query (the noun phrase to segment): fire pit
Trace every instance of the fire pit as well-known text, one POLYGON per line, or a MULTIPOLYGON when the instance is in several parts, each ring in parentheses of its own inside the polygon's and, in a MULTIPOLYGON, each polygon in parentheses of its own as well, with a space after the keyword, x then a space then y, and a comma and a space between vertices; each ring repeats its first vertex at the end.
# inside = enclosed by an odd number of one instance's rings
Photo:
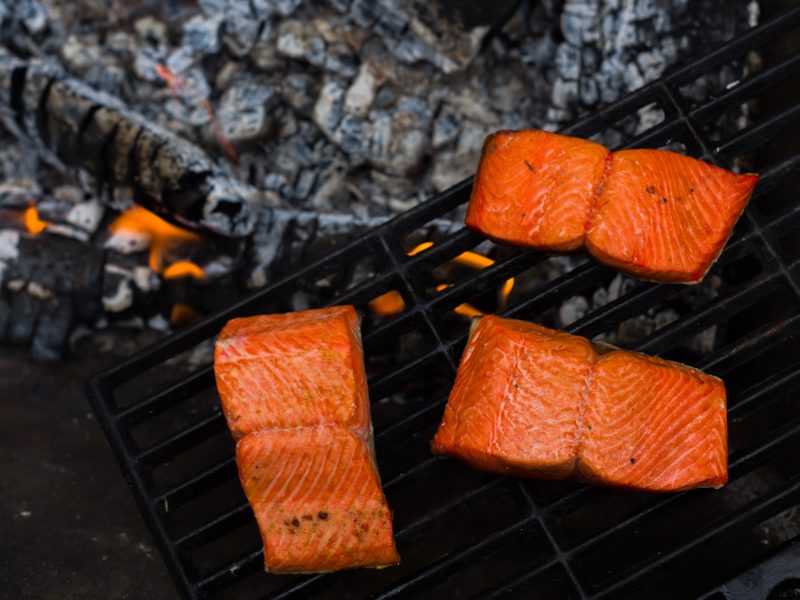
POLYGON ((0 196, 0 342, 19 344, 44 361, 81 355, 82 346, 123 345, 133 330, 163 338, 89 381, 88 394, 153 537, 183 597, 656 597, 779 597, 797 582, 799 415, 794 401, 799 384, 800 227, 797 86, 799 9, 736 2, 723 14, 714 3, 577 1, 498 2, 490 9, 463 9, 461 3, 339 0, 317 3, 208 0, 141 9, 121 1, 105 14, 90 0, 79 17, 69 8, 28 0, 0 9, 0 28, 11 65, 1 83, 7 128, 31 143, 9 141, 0 159, 4 183, 0 196), (522 318, 684 362, 724 377, 730 393, 730 484, 724 488, 658 496, 497 477, 431 455, 429 449, 473 316, 484 312, 522 318), (215 391, 211 362, 214 336, 231 317, 351 302, 362 314, 377 455, 404 562, 392 569, 283 577, 263 574, 259 533, 238 482, 231 441, 215 391), (724 166, 763 173, 756 194, 716 266, 700 286, 659 285, 628 279, 582 257, 553 257, 496 246, 460 225, 481 143, 489 130, 538 125, 622 147, 671 147, 724 166), (107 154, 81 166, 80 143, 104 125, 107 154), (204 184, 211 177, 254 198, 234 207, 204 184), (59 137, 50 117, 80 134, 59 137), (63 106, 85 106, 89 109, 60 117, 63 106), (174 163, 191 176, 169 180, 174 163))
POLYGON ((636 328, 621 326, 682 298, 684 313, 639 333, 630 344, 638 350, 684 360, 726 379, 730 392, 731 483, 719 491, 703 490, 667 496, 624 493, 564 483, 532 482, 491 476, 431 456, 428 447, 465 340, 468 322, 452 311, 465 303, 486 308, 512 276, 518 280, 550 259, 534 252, 507 252, 487 268, 468 272, 441 291, 431 287, 431 272, 486 242, 463 228, 418 252, 409 236, 433 220, 446 218, 469 198, 468 180, 363 235, 359 240, 292 274, 217 314, 188 327, 93 379, 89 394, 150 527, 182 593, 188 597, 220 596, 327 597, 483 596, 671 597, 711 593, 717 597, 779 593, 798 572, 784 571, 799 529, 794 508, 800 501, 800 485, 796 465, 800 424, 792 399, 800 379, 798 355, 800 272, 796 242, 800 211, 794 200, 800 153, 789 132, 798 115, 794 105, 763 110, 740 130, 728 128, 718 137, 711 125, 732 109, 784 87, 800 67, 796 53, 780 54, 785 34, 800 24, 800 11, 793 9, 740 36, 721 48, 569 126, 563 131, 587 137, 606 131, 641 108, 654 105, 665 115, 660 124, 622 137, 623 146, 657 146, 680 142, 691 154, 726 165, 743 159, 764 174, 755 197, 713 272, 719 281, 710 291, 641 282, 612 286, 615 274, 592 262, 566 266, 564 274, 514 297, 500 314, 547 322, 580 312, 566 329, 587 336, 636 336, 636 328), (379 464, 389 502, 394 508, 402 565, 393 569, 284 578, 260 574, 262 557, 255 522, 237 483, 231 443, 214 391, 211 365, 176 374, 175 359, 206 344, 229 318, 290 308, 298 290, 315 290, 324 304, 351 303, 365 311, 364 331, 379 464), (694 82, 760 48, 764 62, 760 71, 698 97, 694 82), (402 298, 391 317, 376 316, 368 305, 393 290, 402 298), (363 280, 330 285, 366 261, 370 266, 363 280), (693 336, 713 328, 713 341, 697 342, 693 336), (747 570, 774 553, 759 571, 747 570))

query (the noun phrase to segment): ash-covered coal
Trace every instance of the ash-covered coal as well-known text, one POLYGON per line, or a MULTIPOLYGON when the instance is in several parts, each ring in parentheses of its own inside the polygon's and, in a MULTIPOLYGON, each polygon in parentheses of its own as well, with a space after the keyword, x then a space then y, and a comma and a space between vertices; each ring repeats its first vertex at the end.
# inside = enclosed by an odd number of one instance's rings
MULTIPOLYGON (((50 238, 66 238, 90 251, 105 249, 99 297, 101 322, 166 322, 179 288, 196 287, 198 299, 217 287, 236 297, 248 287, 265 285, 283 269, 298 265, 472 174, 485 136, 495 129, 532 126, 553 129, 660 76, 670 65, 753 24, 754 1, 736 0, 720 11, 712 3, 662 0, 542 0, 535 2, 502 1, 475 7, 449 0, 325 0, 308 4, 293 0, 202 0, 198 3, 166 2, 146 14, 136 3, 89 0, 67 4, 52 0, 0 0, 0 43, 16 62, 3 64, 18 80, 4 83, 3 109, 25 141, 20 144, 7 131, 0 149, 0 175, 7 186, 32 186, 15 208, 0 209, 0 228, 43 247, 50 238), (258 194, 252 232, 236 245, 214 239, 175 259, 201 264, 206 279, 167 280, 149 264, 148 250, 106 249, 108 224, 134 201, 161 211, 173 222, 219 229, 235 208, 221 196, 241 187, 258 194), (48 227, 35 237, 20 226, 20 213, 33 204, 48 227), (100 142, 113 138, 112 151, 100 142), (176 171, 192 174, 175 180, 176 171)), ((602 139, 610 145, 653 124, 661 116, 644 109, 602 139)), ((29 288, 10 289, 4 277, 2 307, 29 288)), ((570 261, 549 261, 552 278, 567 268, 570 261)), ((25 256, 0 256, 6 272, 25 256)), ((717 75, 722 83, 742 76, 733 70, 717 75)))

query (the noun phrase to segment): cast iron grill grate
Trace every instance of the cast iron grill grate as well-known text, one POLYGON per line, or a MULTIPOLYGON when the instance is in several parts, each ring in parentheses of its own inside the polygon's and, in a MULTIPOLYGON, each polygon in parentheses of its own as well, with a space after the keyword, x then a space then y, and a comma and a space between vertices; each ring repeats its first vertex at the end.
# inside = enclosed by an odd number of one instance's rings
MULTIPOLYGON (((468 201, 471 182, 466 181, 376 229, 354 243, 120 363, 88 382, 88 394, 146 521, 183 597, 248 597, 460 597, 673 597, 711 593, 714 598, 734 598, 753 578, 750 567, 764 561, 759 576, 761 594, 800 574, 787 572, 779 550, 796 552, 797 522, 792 513, 800 502, 800 411, 796 393, 800 385, 800 197, 800 105, 769 102, 775 90, 797 91, 800 52, 783 39, 800 25, 800 8, 794 8, 683 68, 572 125, 564 133, 587 137, 612 127, 645 105, 656 104, 664 113, 663 121, 625 142, 625 146, 659 147, 669 142, 684 144, 688 153, 727 166, 744 157, 763 175, 754 197, 713 272, 722 279, 717 295, 639 340, 636 350, 684 359, 677 348, 685 338, 714 326, 720 327, 721 347, 689 359, 695 366, 726 378, 729 390, 731 483, 725 488, 659 496, 618 492, 566 482, 533 482, 493 476, 429 454, 428 445, 440 417, 469 325, 451 314, 452 308, 495 290, 507 279, 550 259, 534 252, 517 252, 433 295, 425 285, 431 270, 484 240, 464 228, 411 258, 401 243, 410 233, 468 201), (175 359, 216 335, 229 318, 284 309, 295 290, 326 280, 361 263, 369 263, 373 274, 345 289, 332 290, 328 304, 352 303, 363 310, 370 300, 394 288, 405 298, 405 310, 391 318, 364 320, 365 354, 381 358, 368 365, 378 459, 404 563, 391 569, 302 576, 264 575, 257 527, 237 481, 232 444, 219 408, 210 364, 187 373, 175 359), (687 98, 686 89, 698 78, 761 48, 763 68, 727 89, 709 91, 701 101, 687 98), (743 129, 725 131, 724 139, 711 139, 707 124, 757 98, 763 111, 743 129), (392 351, 392 343, 415 339, 414 354, 392 351)), ((570 325, 569 331, 590 337, 608 332, 665 300, 692 294, 690 287, 641 283, 570 325)), ((502 315, 536 320, 568 298, 609 283, 614 273, 588 260, 509 305, 502 315)))

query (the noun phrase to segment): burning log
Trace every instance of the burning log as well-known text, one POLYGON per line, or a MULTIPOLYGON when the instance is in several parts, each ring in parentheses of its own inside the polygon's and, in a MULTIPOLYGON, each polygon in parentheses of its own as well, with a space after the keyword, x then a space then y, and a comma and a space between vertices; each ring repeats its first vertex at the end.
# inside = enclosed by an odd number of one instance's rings
POLYGON ((6 108, 3 112, 4 124, 15 133, 32 141, 36 149, 50 161, 85 170, 95 178, 102 196, 110 201, 133 201, 191 228, 204 228, 225 236, 242 237, 252 233, 255 217, 253 205, 257 200, 258 192, 224 173, 200 148, 127 110, 119 101, 66 76, 57 67, 36 61, 25 62, 5 58, 0 65, 0 88, 6 108))

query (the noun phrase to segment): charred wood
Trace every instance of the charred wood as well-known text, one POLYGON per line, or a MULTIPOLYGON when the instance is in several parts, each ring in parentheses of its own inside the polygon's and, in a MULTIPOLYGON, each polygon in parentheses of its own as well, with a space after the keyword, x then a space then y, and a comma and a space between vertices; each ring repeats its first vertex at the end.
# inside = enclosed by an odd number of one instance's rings
POLYGON ((116 207, 134 201, 185 227, 207 229, 224 236, 241 237, 252 233, 255 219, 254 204, 259 200, 257 191, 223 172, 203 150, 159 126, 129 111, 118 100, 68 77, 57 67, 38 61, 21 61, 13 59, 0 61, 0 87, 2 92, 4 124, 15 134, 31 141, 38 152, 49 161, 85 170, 93 176, 103 197, 116 207))

